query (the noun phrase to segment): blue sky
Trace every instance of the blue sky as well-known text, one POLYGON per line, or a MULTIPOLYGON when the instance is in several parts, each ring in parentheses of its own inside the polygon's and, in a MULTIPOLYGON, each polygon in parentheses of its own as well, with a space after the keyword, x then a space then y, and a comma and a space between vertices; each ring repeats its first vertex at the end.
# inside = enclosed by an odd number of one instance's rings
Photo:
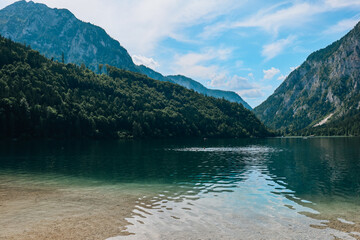
MULTIPOLYGON (((182 74, 197 80, 207 87, 235 91, 247 101, 253 108, 266 99, 281 83, 290 72, 304 61, 308 55, 314 51, 325 47, 334 41, 339 39, 355 26, 360 19, 360 0, 320 0, 304 1, 300 0, 288 1, 250 0, 107 0, 34 0, 46 4, 51 7, 66 8, 73 12, 79 19, 95 24, 103 28, 126 48, 136 63, 146 65, 166 75, 173 74, 182 74)), ((0 9, 15 1, 11 0, 1 0, 0 9)))

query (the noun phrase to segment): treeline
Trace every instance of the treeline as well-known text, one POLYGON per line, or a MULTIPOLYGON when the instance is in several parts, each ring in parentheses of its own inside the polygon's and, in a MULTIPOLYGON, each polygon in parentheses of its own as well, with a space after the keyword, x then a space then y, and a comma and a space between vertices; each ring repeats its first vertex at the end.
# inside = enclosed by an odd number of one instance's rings
POLYGON ((310 135, 319 136, 360 136, 360 113, 358 110, 358 113, 351 116, 346 116, 332 122, 330 122, 321 126, 308 128, 295 132, 293 132, 289 135, 308 136, 312 136, 310 135))
POLYGON ((153 137, 264 137, 272 135, 252 113, 239 104, 204 96, 171 83, 157 81, 142 75, 122 70, 109 66, 105 66, 107 74, 99 75, 85 68, 72 64, 65 64, 47 59, 31 48, 0 37, 0 137, 6 138, 27 137, 39 137, 64 138, 73 137, 106 138, 153 137))

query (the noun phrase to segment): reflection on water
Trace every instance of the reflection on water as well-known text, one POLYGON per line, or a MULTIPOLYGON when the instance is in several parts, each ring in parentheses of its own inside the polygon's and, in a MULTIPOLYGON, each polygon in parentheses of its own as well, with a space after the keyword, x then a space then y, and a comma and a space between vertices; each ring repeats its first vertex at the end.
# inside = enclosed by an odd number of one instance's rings
POLYGON ((283 139, 282 146, 289 150, 283 153, 283 156, 267 163, 270 173, 275 181, 280 177, 286 178, 286 187, 295 191, 295 196, 285 196, 294 202, 301 202, 303 206, 307 206, 318 212, 318 214, 314 214, 306 212, 299 212, 314 219, 326 220, 323 225, 311 225, 316 228, 325 229, 328 227, 346 232, 350 232, 350 236, 359 239, 360 225, 360 145, 359 139, 349 138, 316 138, 307 140, 297 139, 283 139))
MULTIPOLYGON (((114 220, 114 214, 110 214, 114 205, 126 205, 129 211, 117 211, 119 221, 113 224, 128 225, 127 229, 122 231, 133 235, 119 237, 114 233, 110 239, 269 239, 360 239, 360 138, 321 138, 293 139, 265 139, 189 141, 174 140, 170 141, 141 141, 123 142, 119 141, 97 142, 67 142, 55 141, 2 143, 0 147, 0 189, 11 186, 44 186, 63 191, 63 198, 67 199, 76 188, 76 199, 84 206, 101 208, 101 195, 106 199, 100 211, 107 213, 101 216, 102 221, 110 213, 109 219, 114 220), (84 196, 90 192, 95 198, 91 201, 84 196), (130 193, 124 201, 117 200, 130 193)), ((107 235, 99 235, 96 239, 110 237, 107 235)), ((91 228, 102 227, 94 223, 91 228)))

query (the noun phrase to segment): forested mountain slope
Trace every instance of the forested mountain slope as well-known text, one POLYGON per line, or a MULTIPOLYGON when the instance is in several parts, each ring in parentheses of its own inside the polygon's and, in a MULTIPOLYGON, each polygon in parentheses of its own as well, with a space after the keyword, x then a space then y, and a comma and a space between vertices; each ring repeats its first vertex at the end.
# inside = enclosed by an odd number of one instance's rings
MULTIPOLYGON (((153 70, 144 66, 138 66, 134 64, 126 49, 121 46, 119 42, 110 37, 103 29, 90 23, 86 23, 78 19, 69 11, 65 9, 52 9, 43 4, 22 0, 0 10, 0 34, 17 42, 28 44, 34 49, 45 55, 46 57, 67 63, 83 64, 90 69, 96 72, 101 72, 98 66, 107 64, 122 69, 144 74, 157 80, 173 82, 172 80, 153 70)), ((214 92, 202 91, 198 89, 194 90, 205 95, 213 96, 219 98, 223 97, 230 101, 244 104, 245 108, 251 107, 234 92, 230 92, 217 90, 218 94, 211 94, 214 92)))
POLYGON ((204 96, 175 84, 154 80, 142 75, 108 66, 106 70, 108 74, 99 75, 84 67, 80 67, 74 64, 65 64, 49 60, 30 48, 7 39, 0 36, 0 137, 54 137, 58 138, 77 137, 101 138, 138 137, 262 137, 271 135, 252 112, 246 109, 242 105, 219 99, 204 96))

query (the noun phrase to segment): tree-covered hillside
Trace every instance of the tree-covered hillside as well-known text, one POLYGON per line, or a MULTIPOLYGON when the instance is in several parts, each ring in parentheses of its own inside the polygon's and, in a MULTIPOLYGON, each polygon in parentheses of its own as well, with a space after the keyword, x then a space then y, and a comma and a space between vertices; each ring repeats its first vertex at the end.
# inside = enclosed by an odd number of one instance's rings
POLYGON ((310 127, 297 131, 292 132, 288 133, 291 135, 302 136, 312 136, 310 135, 319 136, 360 136, 360 113, 358 110, 357 113, 353 115, 348 115, 344 116, 339 119, 330 122, 321 126, 314 127, 310 127))
MULTIPOLYGON (((21 0, 10 5, 0 10, 0 34, 17 42, 27 44, 47 57, 67 63, 74 63, 78 65, 84 64, 88 68, 99 73, 99 64, 107 64, 122 69, 144 74, 151 78, 162 81, 174 82, 174 80, 144 66, 139 66, 135 65, 127 50, 121 46, 119 42, 112 38, 101 28, 90 23, 84 22, 78 19, 68 9, 62 9, 50 8, 44 4, 36 3, 29 1, 21 0)), ((247 108, 252 109, 237 93, 233 92, 218 90, 210 90, 202 86, 202 88, 197 87, 191 89, 208 96, 212 96, 218 98, 224 98, 232 102, 241 103, 247 108)), ((188 87, 186 81, 175 82, 176 83, 183 86, 188 87)), ((196 81, 190 80, 200 85, 196 81)))
POLYGON ((130 137, 192 137, 196 136, 207 137, 262 137, 270 135, 268 131, 252 113, 239 104, 204 96, 193 91, 171 83, 154 80, 142 75, 118 69, 114 67, 106 66, 107 74, 99 75, 83 67, 72 64, 65 64, 49 60, 30 48, 1 37, 0 42, 0 137, 56 137, 61 138, 72 137, 107 138, 130 137))

